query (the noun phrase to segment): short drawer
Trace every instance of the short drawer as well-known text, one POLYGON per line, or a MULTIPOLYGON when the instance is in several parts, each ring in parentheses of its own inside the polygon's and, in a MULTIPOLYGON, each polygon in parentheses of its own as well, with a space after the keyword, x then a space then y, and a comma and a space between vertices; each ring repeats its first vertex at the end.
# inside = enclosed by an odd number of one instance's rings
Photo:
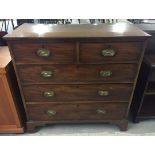
POLYGON ((120 43, 81 43, 80 46, 80 61, 84 63, 104 63, 110 61, 114 61, 118 62, 121 61, 125 62, 128 61, 139 61, 142 49, 142 44, 138 42, 133 43, 129 42, 124 43, 122 42, 120 43))
POLYGON ((126 82, 134 82, 134 80, 137 70, 137 65, 133 64, 106 64, 102 65, 17 65, 17 68, 18 74, 22 83, 30 82, 34 83, 43 82, 56 82, 60 83, 67 82, 116 82, 121 82, 119 83, 126 82))
POLYGON ((73 63, 76 59, 76 44, 72 43, 51 43, 47 44, 31 43, 17 43, 19 44, 14 44, 12 45, 14 58, 16 63, 52 63, 73 63))
POLYGON ((44 85, 23 85, 23 90, 26 102, 42 102, 61 101, 86 101, 90 100, 99 101, 128 101, 130 97, 130 95, 132 91, 132 84, 102 84, 80 85, 74 85, 70 84, 66 85, 51 85, 48 84, 44 85))
POLYGON ((64 104, 66 105, 61 104, 57 104, 53 105, 49 104, 33 104, 27 105, 28 117, 29 120, 36 121, 59 121, 72 120, 70 121, 77 120, 102 120, 106 119, 108 120, 112 119, 116 120, 117 119, 121 119, 125 117, 127 110, 128 103, 84 103, 82 104, 64 104))

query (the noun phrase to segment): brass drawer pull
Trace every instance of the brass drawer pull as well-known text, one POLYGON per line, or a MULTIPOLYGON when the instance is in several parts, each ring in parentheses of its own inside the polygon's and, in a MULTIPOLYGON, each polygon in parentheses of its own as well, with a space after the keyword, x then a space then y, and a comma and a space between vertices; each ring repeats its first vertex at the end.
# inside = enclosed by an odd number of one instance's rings
POLYGON ((101 70, 100 72, 100 76, 104 77, 108 77, 112 75, 112 71, 106 70, 101 70))
POLYGON ((56 111, 52 110, 48 110, 47 113, 48 116, 50 117, 56 115, 56 111))
POLYGON ((43 93, 44 97, 54 97, 55 96, 55 92, 53 91, 48 91, 43 93))
POLYGON ((41 71, 41 75, 46 78, 51 77, 53 76, 53 72, 51 71, 41 71))
POLYGON ((50 55, 50 51, 45 49, 40 49, 37 51, 37 55, 41 57, 49 57, 50 55))
POLYGON ((101 115, 106 114, 106 110, 102 109, 98 109, 95 111, 99 114, 103 114, 101 115))
POLYGON ((109 92, 107 91, 102 90, 98 91, 98 94, 101 96, 108 96, 109 94, 109 92))
POLYGON ((115 51, 112 49, 106 49, 101 51, 102 56, 109 57, 111 57, 115 55, 115 51))

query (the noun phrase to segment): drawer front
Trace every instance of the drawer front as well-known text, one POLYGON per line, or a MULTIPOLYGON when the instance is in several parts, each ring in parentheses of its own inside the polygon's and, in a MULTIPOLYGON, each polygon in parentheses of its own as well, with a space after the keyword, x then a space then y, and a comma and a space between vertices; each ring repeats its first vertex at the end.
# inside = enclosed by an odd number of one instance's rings
POLYGON ((125 117, 127 110, 127 103, 85 103, 81 104, 64 104, 66 105, 61 104, 57 104, 53 105, 49 104, 33 104, 27 105, 28 117, 29 120, 38 121, 54 121, 73 120, 92 120, 117 119, 121 119, 125 117))
POLYGON ((39 82, 62 82, 60 83, 67 82, 100 82, 98 81, 105 82, 134 82, 134 80, 136 73, 137 69, 137 65, 131 64, 106 64, 102 65, 17 65, 17 68, 18 72, 21 82, 34 82, 32 83, 39 82))
POLYGON ((142 44, 140 43, 81 43, 80 46, 80 61, 84 63, 102 63, 110 61, 138 61, 140 58, 141 53, 142 49, 142 44))
POLYGON ((132 89, 132 84, 106 84, 102 85, 98 84, 99 85, 94 84, 90 85, 70 85, 72 84, 66 85, 50 85, 46 84, 48 85, 23 85, 23 90, 26 102, 42 102, 61 101, 86 101, 90 100, 109 101, 127 101, 129 100, 132 89))
POLYGON ((54 43, 48 44, 30 43, 22 43, 20 44, 16 44, 12 45, 14 58, 16 63, 54 63, 73 63, 76 59, 76 44, 72 43, 54 43))

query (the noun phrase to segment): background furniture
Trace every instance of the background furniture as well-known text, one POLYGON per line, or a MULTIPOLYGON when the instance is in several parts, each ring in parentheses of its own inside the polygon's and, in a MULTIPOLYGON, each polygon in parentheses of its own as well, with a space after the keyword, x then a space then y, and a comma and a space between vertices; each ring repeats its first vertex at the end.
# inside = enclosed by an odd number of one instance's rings
POLYGON ((140 72, 138 79, 137 86, 136 84, 135 92, 133 98, 133 102, 131 107, 131 111, 133 115, 133 121, 135 122, 139 122, 139 121, 144 119, 155 118, 155 88, 154 90, 155 84, 155 78, 154 74, 155 70, 155 30, 155 24, 153 23, 138 23, 140 24, 135 24, 135 25, 151 35, 152 35, 148 42, 145 53, 143 62, 141 67, 140 72))
POLYGON ((21 123, 21 119, 18 105, 20 101, 20 106, 22 105, 21 100, 20 94, 18 88, 16 78, 12 64, 10 55, 8 47, 4 46, 5 47, 0 47, 0 133, 23 133, 23 127, 21 123))
POLYGON ((3 36, 7 34, 10 28, 10 25, 13 30, 15 28, 14 24, 13 19, 0 19, 0 46, 7 46, 6 40, 3 39, 3 36))
POLYGON ((47 124, 60 123, 66 123, 105 122, 115 124, 119 126, 121 130, 126 130, 128 123, 128 114, 138 74, 147 41, 149 35, 138 29, 134 25, 122 23, 124 24, 107 24, 93 25, 89 24, 79 25, 43 25, 25 24, 20 26, 12 33, 5 36, 9 46, 13 60, 22 96, 27 117, 27 121, 26 123, 28 131, 34 131, 35 127, 47 124))
POLYGON ((134 122, 138 122, 141 120, 151 118, 155 118, 155 55, 149 54, 151 55, 145 55, 140 72, 137 83, 134 96, 133 99, 133 118, 134 122))
POLYGON ((139 23, 141 24, 136 24, 134 25, 141 29, 147 33, 151 35, 151 37, 148 41, 148 43, 146 49, 145 54, 155 54, 155 23, 150 23, 152 24, 148 23, 139 23))
MULTIPOLYGON (((73 19, 38 19, 33 20, 35 19, 17 19, 17 25, 19 26, 25 23, 36 23, 40 24, 38 23, 43 24, 73 24, 73 21, 72 23, 73 19)), ((102 23, 116 23, 119 21, 116 19, 89 19, 89 23, 91 24, 95 24, 97 22, 101 24, 102 23)), ((78 24, 81 24, 81 19, 74 19, 75 20, 79 21, 78 22, 78 24)))

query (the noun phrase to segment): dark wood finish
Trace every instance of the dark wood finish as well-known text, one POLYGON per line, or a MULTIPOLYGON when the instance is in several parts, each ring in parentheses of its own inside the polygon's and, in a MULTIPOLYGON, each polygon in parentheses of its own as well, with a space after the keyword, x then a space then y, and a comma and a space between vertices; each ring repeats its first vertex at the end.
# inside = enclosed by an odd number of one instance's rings
POLYGON ((16 40, 20 39, 24 40, 28 38, 35 39, 36 41, 37 37, 40 41, 40 38, 46 38, 44 39, 51 38, 88 38, 102 38, 125 37, 131 37, 135 38, 136 37, 140 37, 137 39, 145 39, 149 37, 151 35, 149 35, 138 28, 137 28, 132 24, 125 23, 107 24, 101 24, 95 25, 87 24, 83 24, 63 25, 58 25, 38 24, 29 24, 25 23, 16 29, 12 32, 6 35, 5 38, 7 38, 7 40, 16 40))
POLYGON ((73 63, 76 59, 76 44, 72 43, 56 43, 48 44, 43 42, 39 44, 35 43, 27 43, 13 44, 12 47, 14 51, 14 56, 16 63, 52 63, 73 63), (45 49, 50 51, 50 56, 48 57, 41 57, 37 55, 37 51, 40 49, 45 49))
POLYGON ((133 83, 134 81, 134 77, 137 71, 137 66, 136 64, 113 64, 95 65, 71 65, 65 64, 67 65, 17 65, 18 72, 19 78, 20 76, 21 83, 53 83, 53 84, 57 83, 68 82, 68 83, 75 82, 99 82, 101 83, 106 82, 113 83, 111 82, 118 83, 116 82, 121 83, 119 82, 126 83, 133 83), (101 70, 102 71, 111 71, 113 75, 106 77, 104 77, 100 75, 101 70), (51 77, 43 77, 41 74, 42 71, 50 71, 53 73, 51 77), (123 69, 122 66, 122 65, 123 65, 123 69))
MULTIPOLYGON (((74 120, 74 124, 77 123, 88 123, 86 124, 91 123, 106 123, 114 125, 117 125, 119 127, 120 131, 126 131, 128 128, 128 120, 124 119, 118 120, 100 120, 94 119, 96 120, 74 120)), ((53 122, 49 121, 27 121, 26 124, 27 129, 26 131, 30 133, 33 133, 37 131, 36 128, 38 127, 42 127, 46 125, 52 124, 65 123, 73 123, 72 119, 71 121, 66 121, 68 120, 63 121, 59 120, 60 121, 51 121, 53 122)))
POLYGON ((134 122, 138 122, 141 120, 152 118, 155 118, 155 103, 154 105, 155 97, 155 75, 154 77, 155 71, 155 55, 149 54, 150 55, 145 55, 144 59, 140 72, 140 74, 138 78, 138 82, 136 86, 135 93, 133 99, 132 108, 133 116, 133 120, 134 122))
POLYGON ((29 119, 31 121, 50 121, 54 120, 55 121, 59 120, 63 121, 68 120, 68 121, 75 120, 94 120, 111 119, 116 120, 121 119, 125 117, 127 107, 127 103, 85 103, 87 104, 84 103, 80 104, 53 104, 51 107, 51 104, 30 104, 26 106, 28 107, 29 119), (56 111, 56 114, 52 116, 49 116, 47 113, 48 110, 52 110, 56 111), (97 112, 100 110, 104 110, 105 112, 104 114, 97 112))
POLYGON ((142 43, 140 42, 134 42, 132 43, 128 42, 124 43, 120 42, 122 43, 86 43, 80 44, 80 58, 81 62, 88 63, 92 62, 95 63, 102 63, 110 61, 125 61, 123 62, 132 61, 139 61, 140 57, 140 53, 142 49, 142 43), (110 57, 106 57, 102 56, 101 51, 105 49, 109 49, 109 48, 114 50, 115 51, 115 55, 110 57))
MULTIPOLYGON (((146 92, 146 94, 155 94, 155 82, 153 81, 152 80, 152 78, 149 78, 150 83, 149 81, 147 89, 146 92), (151 79, 151 80, 150 80, 150 79, 151 79)), ((150 76, 151 77, 152 77, 151 73, 150 76)))
POLYGON ((110 24, 88 25, 46 25, 24 24, 11 33, 5 36, 7 40, 11 52, 24 105, 27 116, 27 131, 32 131, 38 126, 43 126, 47 124, 59 123, 102 122, 114 124, 120 127, 120 130, 127 130, 128 120, 128 114, 137 78, 147 41, 149 35, 140 30, 131 24, 110 24), (35 55, 37 48, 47 48, 47 45, 53 53, 53 61, 52 56, 48 58, 39 58, 35 55), (49 108, 56 108, 58 111, 58 120, 49 121, 44 112, 49 108), (54 76, 50 79, 39 78, 41 69, 54 69, 54 76), (106 48, 114 48, 116 55, 109 57, 101 56, 101 51, 106 48), (102 119, 93 111, 100 106, 104 106, 108 113, 102 119), (108 77, 100 77, 99 72, 100 69, 112 70, 112 76, 108 77), (50 91, 48 90, 55 91, 55 96, 51 98, 45 99, 43 95, 43 91, 50 91), (99 89, 108 89, 109 93, 109 96, 99 96, 98 93, 99 89), (69 111, 73 111, 70 116, 69 111), (33 117, 35 120, 29 120, 33 117), (59 116, 59 110, 61 114, 59 116), (76 111, 80 111, 77 114, 76 111))
POLYGON ((142 23, 140 24, 135 24, 135 25, 147 33, 151 35, 151 37, 148 42, 145 53, 148 54, 155 54, 155 44, 154 46, 155 42, 155 24, 151 23, 151 24, 148 23, 144 24, 146 23, 142 23))
POLYGON ((155 65, 155 56, 152 54, 147 54, 144 59, 144 62, 150 66, 154 67, 155 65))
POLYGON ((0 47, 0 133, 23 133, 24 131, 21 118, 22 118, 20 114, 19 107, 18 105, 21 104, 21 99, 18 88, 16 83, 17 83, 16 79, 12 65, 10 54, 8 48, 8 47, 3 46, 5 47, 0 47))
POLYGON ((148 116, 155 116, 155 101, 154 103, 155 99, 155 94, 153 95, 145 95, 143 102, 143 104, 140 111, 140 115, 143 116, 147 117, 148 116))
POLYGON ((149 78, 150 81, 155 81, 155 70, 152 70, 152 71, 149 78))
POLYGON ((43 102, 48 101, 46 102, 53 101, 82 101, 92 100, 113 101, 128 101, 130 97, 130 95, 132 91, 132 85, 130 84, 108 84, 100 85, 102 84, 95 85, 97 84, 85 85, 52 85, 46 84, 48 85, 24 85, 23 88, 23 92, 25 97, 25 101, 28 102, 43 102), (100 96, 97 92, 101 90, 108 91, 110 95, 106 96, 100 96), (54 91, 55 95, 52 97, 46 97, 44 96, 44 92, 48 92, 49 91, 54 91), (123 92, 123 96, 122 94, 123 92))

